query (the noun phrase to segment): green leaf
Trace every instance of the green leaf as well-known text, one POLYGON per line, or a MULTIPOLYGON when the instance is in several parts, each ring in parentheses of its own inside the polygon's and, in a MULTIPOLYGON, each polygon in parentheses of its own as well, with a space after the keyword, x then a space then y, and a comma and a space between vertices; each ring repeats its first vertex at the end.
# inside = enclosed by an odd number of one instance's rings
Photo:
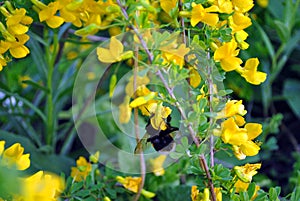
POLYGON ((292 193, 291 198, 290 200, 293 201, 299 201, 300 199, 300 186, 299 186, 295 188, 292 193))
POLYGON ((300 118, 300 101, 299 103, 300 97, 300 92, 299 94, 300 88, 300 81, 292 79, 287 79, 284 84, 283 90, 283 94, 287 100, 287 102, 295 114, 300 118))
POLYGON ((22 83, 30 85, 38 89, 40 89, 47 93, 51 92, 50 91, 47 87, 41 86, 41 85, 37 83, 32 80, 26 80, 22 81, 22 83))
POLYGON ((282 22, 278 20, 274 20, 275 28, 279 37, 282 42, 287 42, 287 40, 288 40, 290 36, 289 37, 288 27, 286 27, 286 25, 282 22))
POLYGON ((73 183, 71 189, 71 193, 73 194, 78 191, 83 187, 83 181, 82 181, 78 183, 73 183))
POLYGON ((269 189, 269 195, 270 201, 279 201, 279 198, 278 197, 280 193, 280 187, 273 187, 269 189))
POLYGON ((275 54, 275 52, 271 42, 269 38, 265 32, 262 28, 257 22, 253 20, 253 23, 255 27, 256 27, 262 38, 264 43, 265 43, 265 44, 272 59, 274 58, 275 54))

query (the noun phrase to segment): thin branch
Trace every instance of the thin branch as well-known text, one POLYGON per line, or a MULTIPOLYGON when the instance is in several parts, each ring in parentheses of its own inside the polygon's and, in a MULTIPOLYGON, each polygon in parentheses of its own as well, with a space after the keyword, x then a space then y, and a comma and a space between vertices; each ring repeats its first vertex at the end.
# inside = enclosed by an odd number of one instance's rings
MULTIPOLYGON (((209 102, 209 108, 211 113, 213 112, 213 108, 212 104, 213 100, 213 95, 214 91, 212 77, 212 69, 210 64, 208 62, 207 67, 207 80, 208 84, 209 102)), ((214 138, 213 134, 210 133, 210 151, 211 167, 215 166, 214 165, 214 138)), ((213 123, 213 118, 210 118, 209 125, 210 123, 210 128, 212 127, 213 123)), ((208 49, 207 54, 207 58, 209 62, 210 59, 210 53, 208 49)))
MULTIPOLYGON (((138 201, 141 195, 142 190, 144 186, 145 181, 146 169, 144 154, 142 149, 139 150, 140 161, 141 179, 141 183, 139 186, 139 188, 134 200, 134 201, 138 201)), ((139 50, 138 46, 135 46, 135 50, 134 69, 134 77, 133 84, 134 92, 136 92, 137 88, 137 83, 138 65, 138 50, 139 50)), ((134 129, 137 143, 138 143, 140 139, 138 119, 138 109, 136 108, 134 108, 134 129)), ((134 93, 134 98, 136 98, 136 93, 134 93)))
MULTIPOLYGON (((182 36, 184 44, 187 45, 187 42, 185 30, 184 17, 182 16, 181 15, 180 20, 182 28, 182 30, 183 36, 182 34, 183 38, 182 36)), ((181 0, 179 0, 179 11, 180 11, 184 10, 182 9, 183 7, 183 1, 181 0)))

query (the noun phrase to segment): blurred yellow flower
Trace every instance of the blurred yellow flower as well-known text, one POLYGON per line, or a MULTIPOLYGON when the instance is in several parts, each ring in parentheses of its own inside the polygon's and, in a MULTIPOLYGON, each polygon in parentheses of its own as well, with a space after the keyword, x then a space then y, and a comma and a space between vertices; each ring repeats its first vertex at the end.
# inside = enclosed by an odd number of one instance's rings
POLYGON ((23 75, 25 76, 19 76, 19 82, 22 88, 27 88, 28 84, 22 82, 24 81, 31 80, 31 78, 27 75, 23 75))
POLYGON ((27 169, 30 165, 30 160, 29 158, 30 154, 24 154, 24 148, 19 144, 21 143, 16 143, 9 147, 5 149, 4 150, 5 141, 0 141, 0 153, 2 164, 5 164, 10 167, 17 166, 15 167, 19 170, 23 170, 27 169))
POLYGON ((128 59, 132 57, 133 57, 133 52, 131 51, 122 52, 124 51, 124 47, 122 43, 115 37, 111 37, 110 43, 108 49, 100 47, 97 48, 97 52, 98 58, 101 62, 107 63, 111 63, 118 62, 124 59, 128 59))
POLYGON ((169 14, 172 9, 175 8, 178 2, 177 0, 161 0, 160 3, 161 8, 168 14, 169 14))
POLYGON ((126 177, 124 178, 120 176, 117 176, 116 179, 119 183, 121 183, 124 187, 125 188, 135 193, 137 193, 142 180, 142 178, 140 177, 126 177))
POLYGON ((214 1, 214 5, 216 5, 217 6, 220 13, 225 13, 229 14, 233 12, 233 6, 231 0, 216 0, 214 1))
POLYGON ((215 26, 218 23, 219 19, 218 14, 211 12, 216 12, 218 11, 218 7, 214 5, 210 7, 206 8, 202 8, 204 7, 200 4, 195 4, 193 1, 192 5, 191 18, 191 24, 193 27, 197 25, 200 22, 202 22, 206 24, 211 26, 215 26))
POLYGON ((129 105, 130 101, 130 98, 127 94, 124 98, 123 103, 122 102, 119 106, 119 122, 124 124, 129 122, 129 121, 131 117, 131 113, 132 109, 129 105))
POLYGON ((233 6, 236 11, 244 13, 249 11, 254 5, 253 0, 232 0, 232 2, 233 6))
POLYGON ((58 176, 50 173, 46 173, 42 171, 40 171, 29 177, 22 179, 21 178, 22 186, 22 190, 23 192, 21 196, 15 196, 18 198, 15 200, 34 201, 50 201, 57 200, 60 193, 64 190, 65 186, 64 181, 58 176))
POLYGON ((164 175, 165 171, 163 167, 163 164, 166 159, 166 155, 161 155, 156 158, 152 159, 150 159, 151 169, 154 174, 154 175, 159 176, 160 176, 164 175))
POLYGON ((186 44, 181 44, 180 46, 174 49, 174 48, 169 49, 171 48, 168 46, 166 46, 159 49, 163 51, 162 56, 167 62, 174 62, 172 63, 179 65, 181 69, 182 68, 184 64, 184 56, 191 50, 184 45, 186 44))
MULTIPOLYGON (((6 58, 5 59, 1 53, 0 54, 0 71, 2 71, 3 67, 7 65, 7 61, 6 58)), ((1 48, 1 47, 0 46, 0 48, 1 48)))
POLYGON ((240 65, 242 62, 242 60, 236 56, 239 54, 239 50, 237 48, 237 43, 233 40, 224 44, 215 51, 214 56, 214 60, 218 62, 220 62, 222 69, 227 72, 230 71, 234 70, 240 67, 240 65))
POLYGON ((258 85, 265 81, 267 76, 267 74, 263 72, 257 71, 257 68, 259 64, 259 60, 256 58, 251 58, 246 61, 244 68, 238 71, 241 72, 241 76, 245 78, 247 82, 252 83, 250 84, 258 85))
POLYGON ((76 162, 77 167, 71 167, 71 177, 73 177, 75 181, 81 181, 86 179, 86 178, 90 173, 92 169, 92 167, 91 163, 87 162, 87 161, 84 157, 80 156, 78 160, 76 162))
POLYGON ((259 6, 263 8, 266 8, 268 6, 269 0, 258 0, 256 1, 259 6))
POLYGON ((201 77, 197 70, 194 68, 190 68, 190 73, 189 71, 190 75, 190 79, 189 82, 190 80, 190 85, 194 88, 196 88, 200 85, 201 81, 201 77))
MULTIPOLYGON (((124 187, 125 188, 135 193, 137 193, 140 185, 141 185, 142 179, 141 177, 133 177, 129 176, 124 178, 125 177, 117 176, 116 179, 119 183, 121 183, 124 187)), ((141 194, 148 198, 151 198, 155 196, 155 194, 151 192, 147 191, 143 189, 142 188, 141 194)))

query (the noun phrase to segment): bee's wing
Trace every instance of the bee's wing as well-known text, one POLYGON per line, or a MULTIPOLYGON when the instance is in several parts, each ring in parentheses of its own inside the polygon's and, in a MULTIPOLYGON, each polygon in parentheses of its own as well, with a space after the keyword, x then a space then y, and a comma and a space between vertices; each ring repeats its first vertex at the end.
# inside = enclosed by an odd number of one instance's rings
POLYGON ((142 138, 138 141, 134 151, 134 154, 138 154, 142 153, 143 149, 144 151, 147 145, 147 139, 149 136, 150 135, 146 133, 143 137, 144 138, 142 138))

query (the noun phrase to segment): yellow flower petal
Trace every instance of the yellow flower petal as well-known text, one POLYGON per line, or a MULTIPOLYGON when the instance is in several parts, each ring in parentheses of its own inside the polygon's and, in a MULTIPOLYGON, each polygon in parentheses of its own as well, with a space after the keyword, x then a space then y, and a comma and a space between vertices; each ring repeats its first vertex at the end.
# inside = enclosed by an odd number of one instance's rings
POLYGON ((248 141, 244 143, 240 146, 241 151, 247 156, 253 156, 257 155, 260 149, 260 147, 252 141, 248 141))
POLYGON ((245 126, 246 130, 247 128, 248 138, 249 140, 253 140, 254 139, 262 133, 262 125, 258 123, 247 123, 245 126))
POLYGON ((9 50, 11 55, 15 58, 23 58, 29 54, 30 52, 28 48, 26 46, 22 45, 14 48, 10 48, 9 50))
POLYGON ((47 25, 52 28, 57 28, 61 26, 64 22, 64 19, 58 16, 52 16, 52 17, 46 20, 47 25))

